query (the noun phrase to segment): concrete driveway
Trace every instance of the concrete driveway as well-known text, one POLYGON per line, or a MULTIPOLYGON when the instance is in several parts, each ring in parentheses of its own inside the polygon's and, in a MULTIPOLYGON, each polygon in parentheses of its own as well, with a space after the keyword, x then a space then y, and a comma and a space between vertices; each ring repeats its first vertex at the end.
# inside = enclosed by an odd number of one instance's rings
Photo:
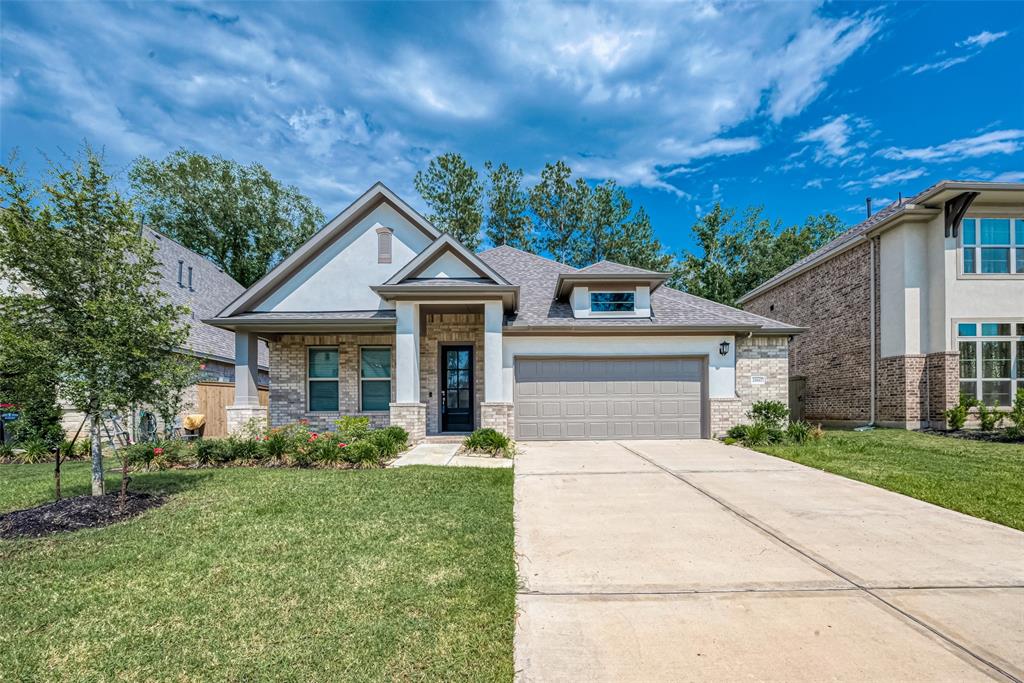
POLYGON ((521 578, 515 654, 518 677, 531 681, 778 680, 1019 680, 1024 678, 1024 534, 864 484, 737 447, 706 441, 522 443, 515 478, 516 545, 521 578))

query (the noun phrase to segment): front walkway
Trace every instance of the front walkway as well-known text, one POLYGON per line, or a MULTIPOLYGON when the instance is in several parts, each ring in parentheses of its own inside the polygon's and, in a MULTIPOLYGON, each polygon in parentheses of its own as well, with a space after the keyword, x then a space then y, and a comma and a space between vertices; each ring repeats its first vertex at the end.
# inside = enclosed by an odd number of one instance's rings
POLYGON ((515 656, 520 680, 635 681, 678 680, 1012 680, 1024 678, 1024 534, 864 484, 737 447, 706 441, 520 443, 515 482, 516 545, 521 577, 515 656))
POLYGON ((497 468, 511 468, 514 460, 506 458, 494 458, 486 456, 462 455, 457 455, 461 444, 439 444, 421 443, 403 454, 388 466, 393 467, 400 467, 412 465, 422 465, 497 468))

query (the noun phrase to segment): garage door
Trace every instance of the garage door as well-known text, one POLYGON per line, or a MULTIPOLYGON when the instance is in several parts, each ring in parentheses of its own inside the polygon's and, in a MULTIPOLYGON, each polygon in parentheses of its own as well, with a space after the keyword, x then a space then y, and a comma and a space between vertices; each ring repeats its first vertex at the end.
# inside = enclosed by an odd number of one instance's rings
POLYGON ((517 358, 515 364, 515 437, 522 440, 567 440, 649 438, 698 438, 702 437, 703 360, 690 358, 627 358, 547 358, 539 359, 517 358))

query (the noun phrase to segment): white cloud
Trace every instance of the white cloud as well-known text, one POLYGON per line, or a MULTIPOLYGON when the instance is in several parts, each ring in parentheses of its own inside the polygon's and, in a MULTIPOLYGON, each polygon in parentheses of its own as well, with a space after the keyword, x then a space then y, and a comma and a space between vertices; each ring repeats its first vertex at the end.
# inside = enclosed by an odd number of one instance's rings
POLYGON ((957 43, 957 47, 968 47, 975 46, 982 48, 1008 35, 1008 31, 992 32, 986 30, 974 35, 970 36, 963 41, 957 43))
POLYGON ((988 132, 974 137, 957 139, 934 146, 919 148, 906 148, 890 147, 879 150, 876 154, 890 160, 912 160, 933 163, 956 161, 968 158, 975 158, 992 154, 1013 154, 1024 148, 1024 130, 1009 129, 988 132))
POLYGON ((893 185, 916 179, 924 175, 927 171, 923 168, 906 168, 892 171, 871 177, 867 182, 872 188, 876 188, 893 185))
POLYGON ((934 62, 904 68, 904 70, 908 70, 912 69, 912 75, 916 75, 930 71, 944 71, 954 66, 967 62, 973 55, 953 57, 934 62))
POLYGON ((364 145, 372 141, 366 115, 351 109, 344 109, 340 112, 323 105, 321 105, 308 112, 303 108, 293 113, 287 120, 298 139, 303 142, 312 153, 318 156, 324 156, 330 153, 332 146, 341 141, 354 145, 364 145))
POLYGON ((996 175, 991 178, 991 182, 1016 183, 1020 183, 1024 182, 1024 171, 1011 171, 1009 172, 1003 172, 996 175))
POLYGON ((815 161, 829 165, 837 163, 844 164, 858 161, 863 159, 863 153, 854 152, 866 147, 867 143, 863 141, 853 141, 852 139, 856 134, 855 127, 861 129, 867 127, 867 122, 854 120, 848 115, 844 114, 827 120, 821 125, 798 136, 797 141, 802 142, 813 143, 817 145, 814 156, 815 161))
POLYGON ((807 181, 804 185, 802 189, 823 189, 824 183, 829 179, 825 178, 815 178, 807 181))

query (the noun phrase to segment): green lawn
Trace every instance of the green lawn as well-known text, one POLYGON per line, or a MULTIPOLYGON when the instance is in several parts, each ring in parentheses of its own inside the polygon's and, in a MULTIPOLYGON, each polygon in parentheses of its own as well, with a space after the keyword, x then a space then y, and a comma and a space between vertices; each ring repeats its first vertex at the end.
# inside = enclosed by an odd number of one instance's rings
MULTIPOLYGON (((513 555, 512 476, 511 469, 417 468, 348 471, 233 468, 138 474, 133 485, 139 490, 174 491, 170 503, 125 523, 36 540, 0 541, 0 680, 436 680, 511 680, 516 578, 513 555)), ((53 473, 49 465, 0 465, 0 512, 48 501, 53 473)), ((74 462, 66 467, 65 490, 70 496, 88 491, 88 465, 74 462)))
POLYGON ((899 430, 878 429, 871 432, 829 431, 822 440, 801 445, 779 445, 756 448, 766 453, 875 485, 987 520, 1024 530, 1024 445, 990 443, 937 436, 899 430))

